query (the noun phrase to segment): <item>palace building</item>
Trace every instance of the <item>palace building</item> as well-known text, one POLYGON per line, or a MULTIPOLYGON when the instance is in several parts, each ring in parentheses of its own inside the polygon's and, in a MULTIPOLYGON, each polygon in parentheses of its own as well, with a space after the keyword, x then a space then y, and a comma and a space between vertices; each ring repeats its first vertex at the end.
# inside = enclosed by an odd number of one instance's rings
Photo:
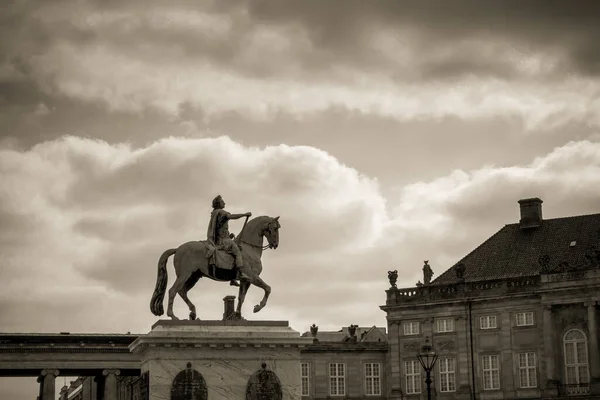
POLYGON ((437 352, 438 360, 432 372, 432 389, 436 399, 481 399, 600 398, 600 369, 598 304, 600 297, 600 214, 548 219, 542 219, 542 199, 534 198, 520 200, 520 222, 506 225, 432 282, 409 288, 390 287, 385 305, 380 308, 387 313, 388 326, 389 358, 387 395, 389 399, 418 399, 424 396, 423 370, 416 357, 417 351, 428 339, 437 352))

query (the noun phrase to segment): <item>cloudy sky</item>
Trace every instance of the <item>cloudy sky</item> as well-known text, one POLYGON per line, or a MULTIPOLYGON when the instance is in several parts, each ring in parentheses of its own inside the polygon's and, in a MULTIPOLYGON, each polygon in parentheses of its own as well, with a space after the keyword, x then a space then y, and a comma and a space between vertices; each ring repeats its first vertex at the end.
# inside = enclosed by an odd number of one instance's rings
MULTIPOLYGON (((274 288, 267 307, 258 316, 250 313, 262 293, 252 287, 244 310, 249 319, 287 319, 298 332, 315 323, 325 330, 355 324, 385 326, 385 316, 377 307, 385 302, 388 269, 399 270, 399 287, 409 287, 422 277, 423 260, 429 260, 436 277, 505 224, 519 221, 517 199, 538 196, 544 200, 544 218, 600 212, 600 50, 600 3, 593 1, 285 1, 46 1, 4 0, 0 13, 0 275, 0 330, 6 332, 147 332, 156 318, 148 310, 159 254, 188 240, 205 239, 211 199, 220 192, 231 211, 281 217, 281 244, 278 250, 265 252, 262 278, 274 288)), ((238 292, 226 284, 203 280, 189 293, 202 319, 221 318, 223 297, 238 292)), ((38 394, 34 380, 0 379, 1 399, 32 399, 38 394)), ((176 313, 185 318, 188 308, 177 298, 176 313)), ((242 222, 231 223, 232 232, 239 231, 242 222)))

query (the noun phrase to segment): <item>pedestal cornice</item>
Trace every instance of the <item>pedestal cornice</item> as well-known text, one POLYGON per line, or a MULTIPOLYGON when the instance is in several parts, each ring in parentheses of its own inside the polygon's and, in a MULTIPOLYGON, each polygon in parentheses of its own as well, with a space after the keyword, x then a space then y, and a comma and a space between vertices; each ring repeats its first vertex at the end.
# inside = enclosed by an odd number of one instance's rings
POLYGON ((289 327, 289 321, 273 321, 269 320, 261 321, 235 320, 163 320, 159 320, 151 326, 153 330, 157 327, 163 326, 166 327, 177 327, 200 326, 235 326, 254 327, 258 326, 265 327, 289 327))
POLYGON ((134 353, 138 353, 148 348, 158 347, 169 348, 260 348, 291 347, 302 348, 312 344, 312 337, 302 337, 299 332, 292 329, 287 321, 179 321, 161 320, 154 324, 151 332, 145 335, 140 335, 128 348, 134 353))

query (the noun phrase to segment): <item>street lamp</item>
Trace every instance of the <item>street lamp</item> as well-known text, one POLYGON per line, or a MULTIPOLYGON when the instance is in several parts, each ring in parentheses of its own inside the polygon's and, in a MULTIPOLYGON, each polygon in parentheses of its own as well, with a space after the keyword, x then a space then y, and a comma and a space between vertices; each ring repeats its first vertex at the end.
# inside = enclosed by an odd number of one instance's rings
POLYGON ((425 371, 426 375, 425 381, 427 386, 427 396, 428 400, 431 400, 431 372, 438 358, 435 349, 430 345, 427 336, 426 339, 426 343, 421 349, 417 357, 422 366, 425 371))

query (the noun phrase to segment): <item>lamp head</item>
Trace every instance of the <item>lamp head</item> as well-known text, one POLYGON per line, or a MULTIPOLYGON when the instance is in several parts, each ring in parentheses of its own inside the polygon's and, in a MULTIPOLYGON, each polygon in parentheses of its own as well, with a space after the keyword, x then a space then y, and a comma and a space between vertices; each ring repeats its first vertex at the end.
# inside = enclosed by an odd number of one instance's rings
POLYGON ((417 356, 417 357, 423 368, 427 371, 433 368, 438 357, 436 352, 434 348, 429 344, 429 340, 426 336, 426 342, 424 346, 422 346, 417 356))

